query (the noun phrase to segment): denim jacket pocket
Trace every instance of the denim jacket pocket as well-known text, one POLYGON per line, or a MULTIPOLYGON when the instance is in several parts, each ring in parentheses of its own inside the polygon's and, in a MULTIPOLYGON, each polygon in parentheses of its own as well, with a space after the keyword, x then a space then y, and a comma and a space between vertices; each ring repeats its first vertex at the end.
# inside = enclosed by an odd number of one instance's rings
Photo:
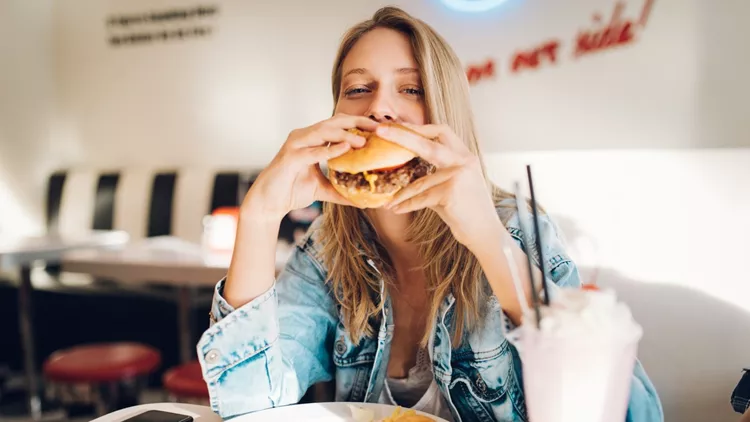
POLYGON ((364 401, 377 349, 375 340, 366 338, 360 339, 359 343, 355 345, 344 330, 343 325, 339 324, 336 334, 332 356, 336 372, 336 401, 359 402, 364 401))
POLYGON ((502 311, 497 300, 492 300, 489 305, 484 326, 469 333, 461 346, 453 352, 452 360, 453 374, 450 385, 451 395, 460 413, 472 415, 471 420, 494 421, 501 415, 502 419, 514 422, 527 420, 521 384, 517 378, 517 369, 515 365, 515 350, 499 330, 498 325, 503 322, 502 311))
POLYGON ((497 421, 500 414, 508 422, 527 422, 525 404, 520 384, 516 379, 513 363, 513 355, 512 346, 504 339, 501 345, 492 349, 473 353, 473 355, 460 356, 453 363, 454 372, 450 386, 452 400, 462 415, 471 415, 470 421, 497 421))
POLYGON ((508 375, 508 350, 509 344, 505 339, 500 345, 488 350, 475 352, 469 349, 458 350, 454 352, 452 365, 454 374, 451 384, 451 388, 459 383, 464 383, 473 397, 484 403, 493 402, 500 399, 506 394, 508 375))

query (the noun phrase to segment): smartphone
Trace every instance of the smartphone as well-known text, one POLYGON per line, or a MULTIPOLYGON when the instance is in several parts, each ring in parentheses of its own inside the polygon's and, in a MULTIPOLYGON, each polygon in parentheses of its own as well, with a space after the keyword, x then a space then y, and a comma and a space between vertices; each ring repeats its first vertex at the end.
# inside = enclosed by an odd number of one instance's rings
POLYGON ((185 415, 178 414, 154 410, 150 410, 132 417, 123 421, 124 422, 192 422, 194 421, 193 417, 185 415))

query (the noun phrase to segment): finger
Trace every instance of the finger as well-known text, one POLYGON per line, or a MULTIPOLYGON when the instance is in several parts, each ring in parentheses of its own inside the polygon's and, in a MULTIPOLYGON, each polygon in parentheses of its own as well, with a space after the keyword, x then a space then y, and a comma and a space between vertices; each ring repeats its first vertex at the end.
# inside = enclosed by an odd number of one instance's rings
POLYGON ((354 204, 344 197, 330 185, 330 182, 326 181, 326 185, 321 185, 316 191, 315 196, 316 200, 326 202, 349 206, 355 206, 354 204))
POLYGON ((293 148, 300 148, 323 145, 327 143, 340 142, 346 141, 357 147, 363 147, 365 140, 361 137, 347 131, 350 129, 357 128, 367 131, 374 132, 378 126, 377 122, 369 118, 362 116, 355 116, 343 114, 337 114, 332 117, 307 128, 302 129, 298 129, 292 132, 298 132, 305 135, 295 137, 295 142, 291 144, 293 148))
POLYGON ((439 168, 451 167, 462 164, 463 158, 446 146, 439 142, 433 141, 420 134, 391 125, 379 125, 376 132, 378 136, 402 146, 439 168))
POLYGON ((401 202, 399 205, 392 207, 390 210, 397 214, 401 214, 427 208, 436 208, 442 206, 442 201, 447 189, 447 184, 444 182, 401 202))
POLYGON ((406 127, 429 139, 435 139, 448 146, 459 149, 467 149, 461 140, 449 126, 444 124, 438 124, 418 125, 407 123, 401 123, 406 127))
POLYGON ((315 164, 326 161, 339 156, 345 153, 351 149, 350 143, 342 142, 340 143, 332 144, 329 146, 324 146, 312 147, 299 150, 297 153, 304 164, 309 165, 315 164))
POLYGON ((363 137, 350 132, 344 129, 332 126, 322 126, 315 129, 311 130, 309 134, 300 140, 295 146, 298 148, 303 148, 321 146, 329 144, 346 142, 355 147, 360 148, 365 145, 366 139, 363 137))
POLYGON ((367 131, 374 132, 378 126, 378 122, 365 116, 356 116, 339 113, 337 113, 326 122, 338 128, 347 129, 358 128, 367 131))
POLYGON ((392 201, 385 207, 391 209, 403 202, 432 188, 452 178, 455 174, 457 170, 456 168, 448 168, 439 170, 433 174, 423 177, 408 185, 397 193, 392 201))
POLYGON ((323 173, 319 165, 316 165, 316 178, 318 182, 318 187, 314 195, 314 198, 319 201, 327 202, 350 206, 354 206, 354 204, 343 196, 334 188, 332 186, 330 182, 323 173))
POLYGON ((333 127, 331 128, 321 129, 322 131, 320 136, 325 142, 336 143, 344 142, 349 143, 352 147, 359 148, 363 147, 367 140, 362 136, 353 133, 343 129, 333 127))

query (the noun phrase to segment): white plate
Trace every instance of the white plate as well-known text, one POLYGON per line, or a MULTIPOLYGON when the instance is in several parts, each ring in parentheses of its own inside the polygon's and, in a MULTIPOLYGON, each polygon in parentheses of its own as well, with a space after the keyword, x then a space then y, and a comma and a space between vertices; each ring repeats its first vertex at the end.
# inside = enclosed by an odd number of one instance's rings
MULTIPOLYGON (((295 421, 314 422, 355 422, 350 406, 373 410, 375 414, 375 421, 391 416, 396 408, 395 406, 369 403, 349 403, 337 402, 335 403, 315 403, 282 407, 267 410, 245 415, 232 419, 232 422, 247 422, 266 421, 289 422, 295 421)), ((427 414, 420 412, 416 413, 427 416, 433 419, 437 422, 448 422, 443 419, 427 414)))

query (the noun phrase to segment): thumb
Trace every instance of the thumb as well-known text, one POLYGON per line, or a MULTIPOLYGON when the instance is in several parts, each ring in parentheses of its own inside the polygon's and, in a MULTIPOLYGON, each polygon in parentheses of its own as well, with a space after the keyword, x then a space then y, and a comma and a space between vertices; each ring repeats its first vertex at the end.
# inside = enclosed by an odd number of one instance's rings
POLYGON ((354 206, 354 204, 344 197, 332 186, 330 181, 325 177, 319 165, 316 165, 316 177, 317 185, 315 193, 315 199, 320 201, 334 203, 349 206, 354 206))
POLYGON ((316 200, 326 202, 349 206, 355 206, 353 203, 344 197, 329 184, 320 186, 316 193, 316 200))

